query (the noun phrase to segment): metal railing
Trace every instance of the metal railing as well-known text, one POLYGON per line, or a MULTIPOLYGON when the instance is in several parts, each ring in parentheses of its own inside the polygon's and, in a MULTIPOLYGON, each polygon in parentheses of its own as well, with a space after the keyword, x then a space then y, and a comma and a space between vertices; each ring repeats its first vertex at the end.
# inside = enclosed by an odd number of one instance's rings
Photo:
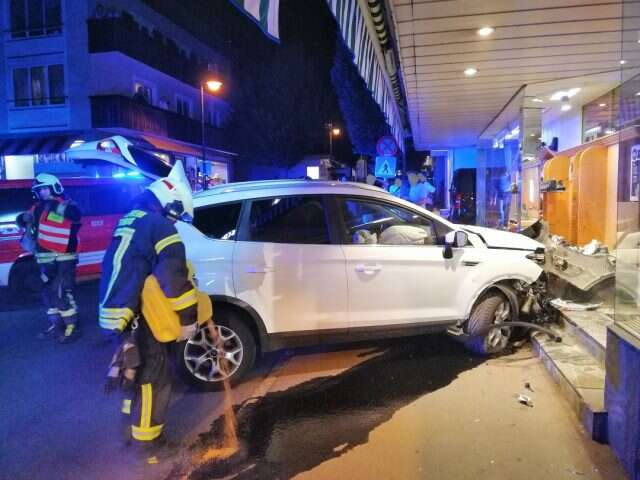
MULTIPOLYGON (((200 121, 166 110, 161 109, 127 97, 118 95, 90 96, 91 104, 92 126, 96 128, 124 128, 167 137, 197 145, 201 145, 201 126, 200 121)), ((208 147, 223 149, 228 148, 223 129, 206 125, 205 130, 205 140, 208 147)))

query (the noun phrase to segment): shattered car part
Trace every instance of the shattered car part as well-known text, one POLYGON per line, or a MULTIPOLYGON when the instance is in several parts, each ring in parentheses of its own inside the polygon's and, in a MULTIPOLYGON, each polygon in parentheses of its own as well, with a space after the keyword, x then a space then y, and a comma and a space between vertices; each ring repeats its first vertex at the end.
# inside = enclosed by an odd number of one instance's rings
POLYGON ((560 310, 581 311, 594 310, 600 307, 603 303, 580 303, 568 301, 560 298, 556 298, 549 303, 554 307, 560 310))

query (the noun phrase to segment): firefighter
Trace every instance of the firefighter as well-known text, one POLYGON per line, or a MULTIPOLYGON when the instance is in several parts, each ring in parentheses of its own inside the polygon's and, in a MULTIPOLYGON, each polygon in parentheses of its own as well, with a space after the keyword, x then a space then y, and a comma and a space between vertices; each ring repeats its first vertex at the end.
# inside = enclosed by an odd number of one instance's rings
POLYGON ((44 284, 43 289, 43 302, 47 309, 48 325, 38 336, 39 338, 56 337, 60 343, 66 343, 76 339, 79 334, 77 318, 77 310, 74 297, 75 273, 77 263, 78 233, 81 226, 81 212, 77 205, 69 199, 65 198, 64 189, 58 178, 51 174, 41 173, 36 176, 33 182, 32 191, 36 201, 30 210, 19 215, 17 219, 17 224, 25 229, 27 237, 32 239, 34 252, 44 284))
POLYGON ((155 339, 147 322, 141 314, 141 295, 145 281, 151 274, 157 279, 161 289, 180 319, 180 341, 190 337, 196 332, 197 304, 196 291, 188 276, 184 246, 174 225, 179 220, 189 221, 193 214, 192 193, 182 165, 179 161, 167 177, 153 182, 135 201, 134 209, 124 216, 117 225, 103 261, 100 291, 99 321, 102 328, 114 333, 120 341, 120 347, 111 363, 107 390, 123 386, 128 393, 121 410, 130 421, 130 437, 140 445, 164 445, 163 425, 171 391, 171 381, 169 365, 169 344, 160 342, 155 339))

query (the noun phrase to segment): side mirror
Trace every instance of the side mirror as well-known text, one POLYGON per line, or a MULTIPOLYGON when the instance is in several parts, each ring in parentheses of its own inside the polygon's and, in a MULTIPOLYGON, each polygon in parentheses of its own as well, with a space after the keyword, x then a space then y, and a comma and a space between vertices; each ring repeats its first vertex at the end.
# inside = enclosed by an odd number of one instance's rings
POLYGON ((453 247, 454 248, 462 248, 467 244, 468 240, 468 236, 466 232, 459 230, 457 231, 451 231, 445 235, 445 244, 453 247))
POLYGON ((445 245, 443 251, 443 256, 445 259, 449 259, 453 258, 453 248, 462 248, 467 244, 468 240, 468 236, 466 232, 458 230, 460 231, 451 231, 445 235, 445 245))

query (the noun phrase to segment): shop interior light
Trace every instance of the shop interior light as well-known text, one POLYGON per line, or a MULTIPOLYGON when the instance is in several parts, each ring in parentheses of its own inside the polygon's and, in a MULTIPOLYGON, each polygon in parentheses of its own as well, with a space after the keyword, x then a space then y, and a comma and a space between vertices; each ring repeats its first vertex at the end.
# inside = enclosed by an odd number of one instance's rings
POLYGON ((464 74, 469 77, 474 76, 478 73, 478 70, 476 68, 472 67, 469 67, 464 70, 464 74))
POLYGON ((601 103, 600 102, 599 107, 603 108, 601 107, 605 107, 608 105, 605 103, 601 103))
POLYGON ((495 29, 491 27, 486 26, 481 28, 477 31, 477 34, 482 37, 486 37, 494 33, 495 29))
POLYGON ((532 99, 532 102, 537 103, 541 103, 545 102, 541 99, 536 97, 532 99))
POLYGON ((640 96, 640 92, 636 92, 635 96, 636 94, 636 96, 640 96))
POLYGON ((620 65, 624 65, 626 64, 626 60, 621 60, 619 61, 620 65))
POLYGON ((561 106, 561 110, 564 112, 571 110, 571 105, 567 103, 568 104, 564 104, 561 106))
POLYGON ((572 98, 574 96, 578 93, 579 93, 581 89, 579 88, 572 88, 566 91, 558 91, 554 93, 553 94, 550 98, 550 100, 555 101, 563 100, 564 97, 572 98))

